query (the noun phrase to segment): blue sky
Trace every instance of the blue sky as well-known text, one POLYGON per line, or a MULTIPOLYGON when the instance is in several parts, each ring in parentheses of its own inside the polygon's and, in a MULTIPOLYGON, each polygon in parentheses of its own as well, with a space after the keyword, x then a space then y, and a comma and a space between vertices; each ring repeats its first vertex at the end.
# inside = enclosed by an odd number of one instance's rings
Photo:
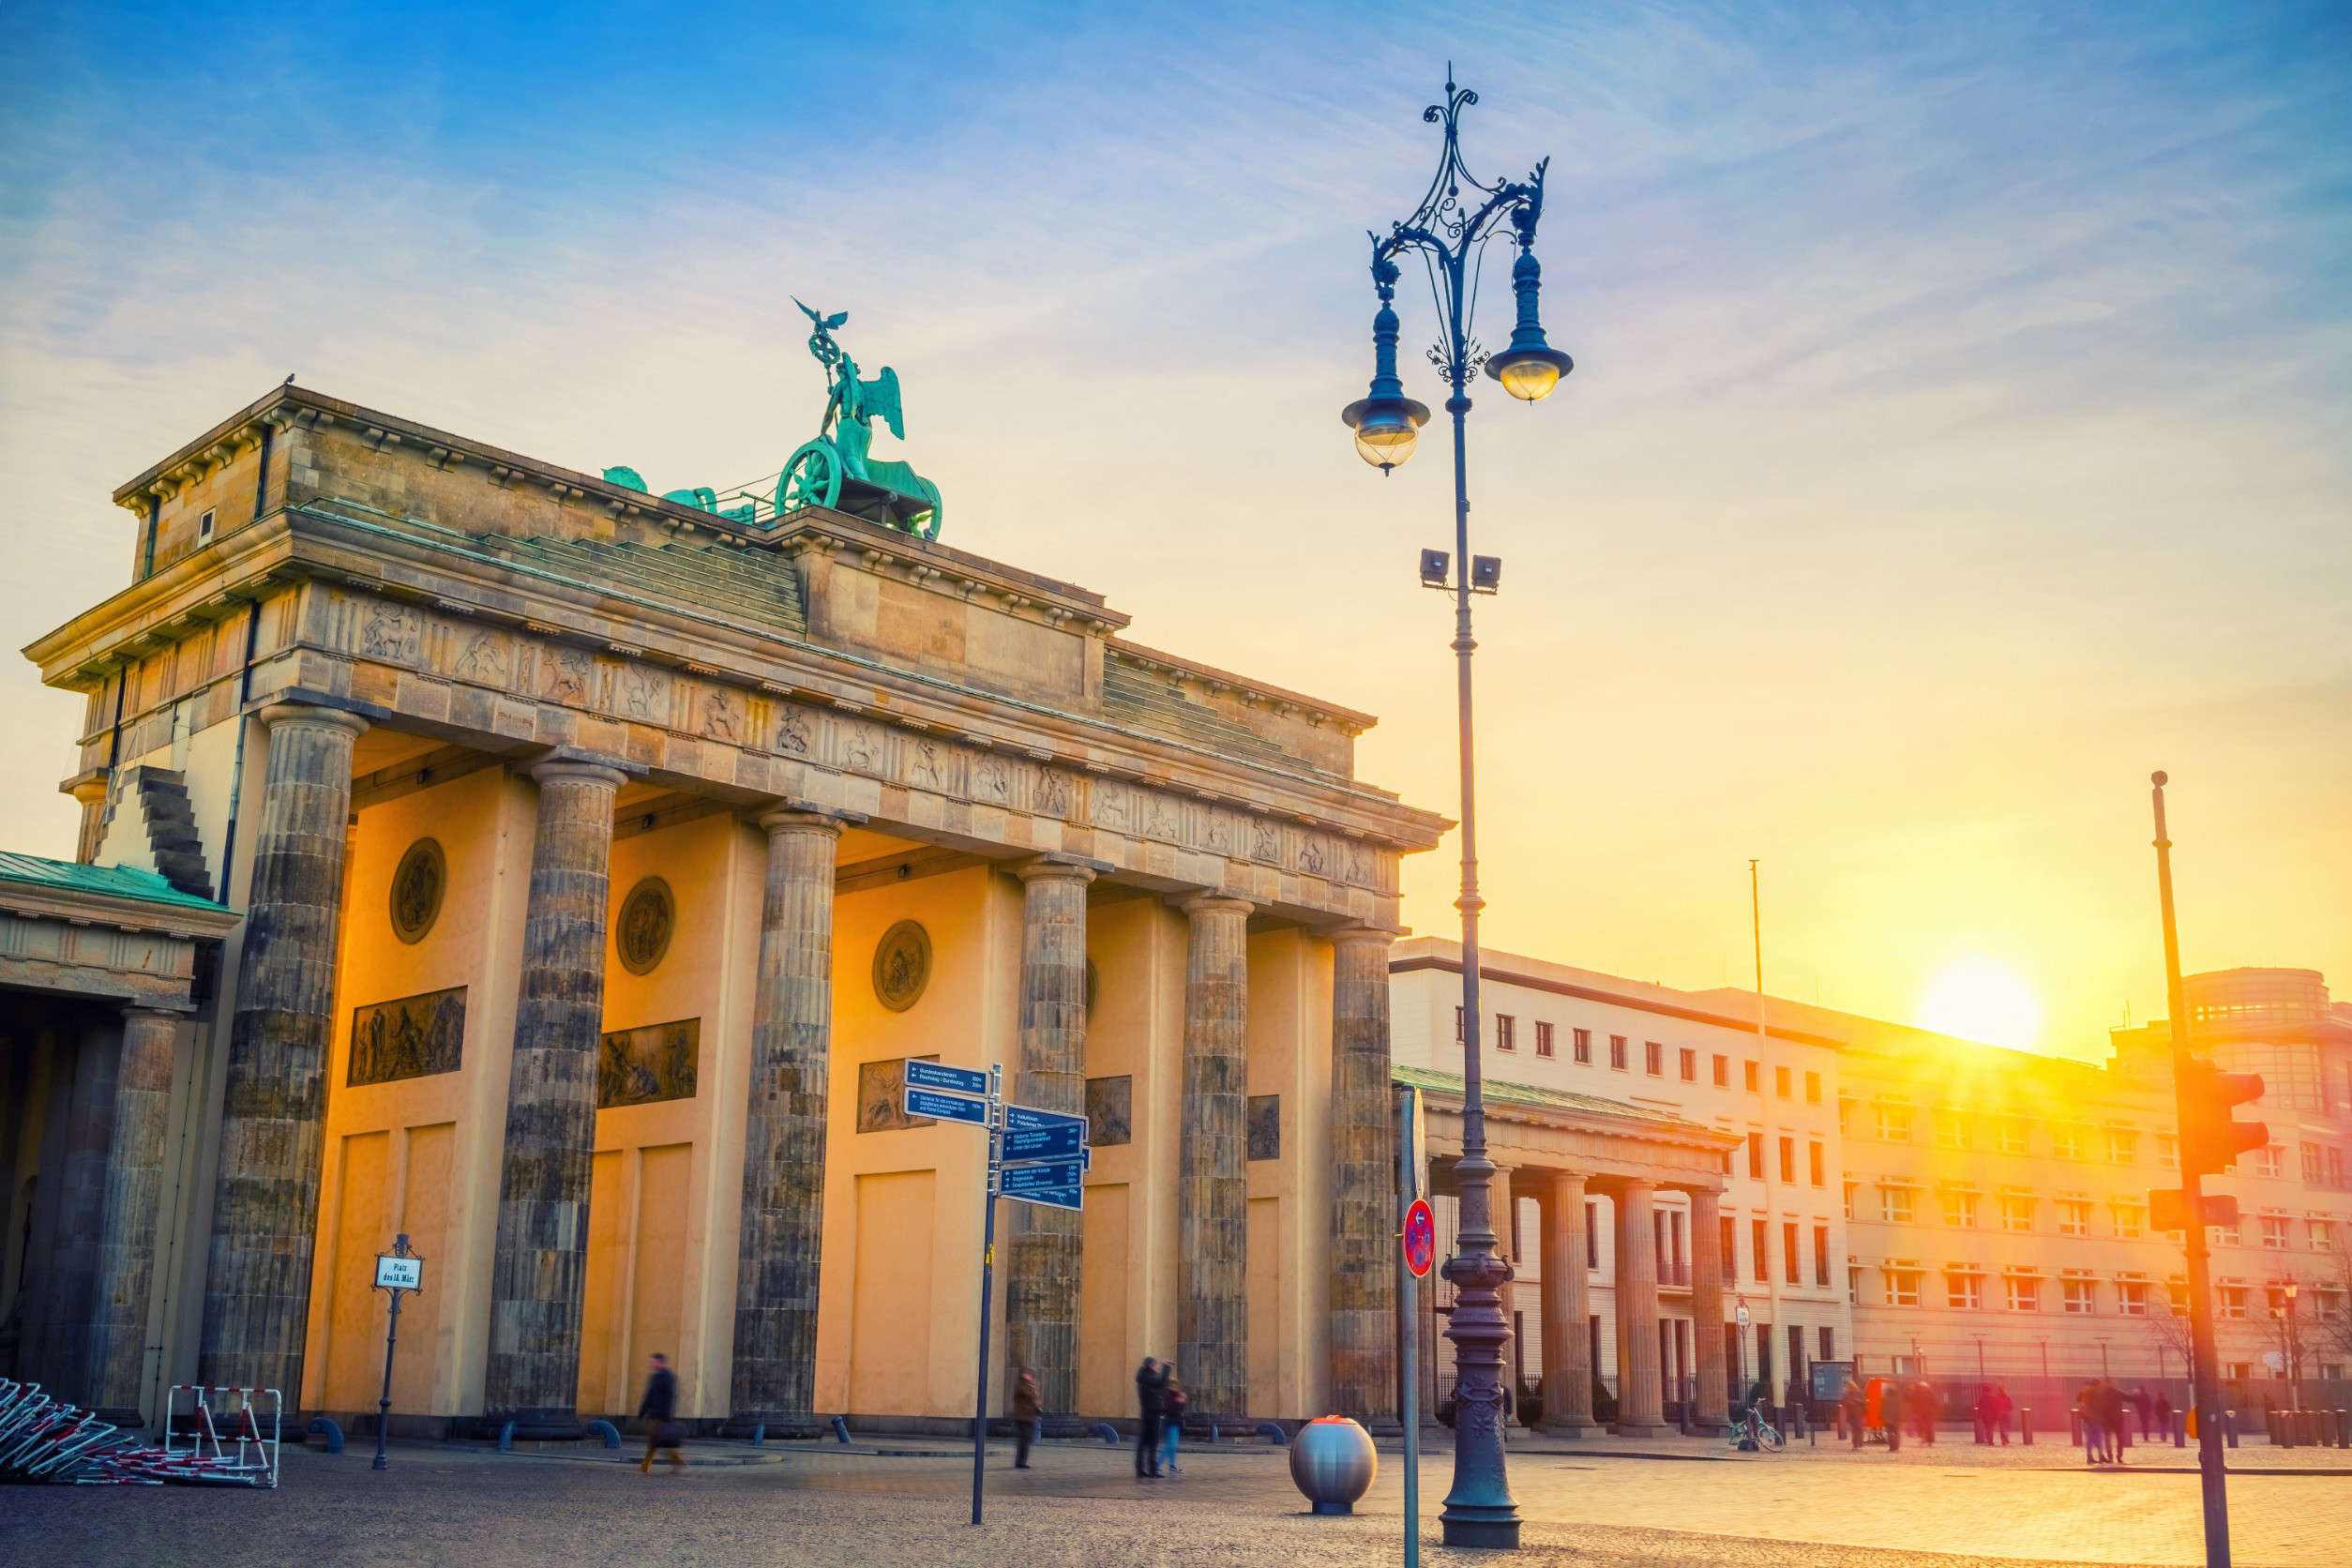
MULTIPOLYGON (((17 645, 125 581, 131 526, 105 491, 282 377, 582 468, 627 461, 663 489, 770 473, 813 421, 822 391, 791 296, 851 312, 851 349, 906 383, 909 458, 948 493, 949 541, 1108 592, 1143 641, 1380 713, 1362 771, 1425 805, 1452 805, 1444 610, 1411 585, 1411 551, 1447 528, 1441 452, 1380 480, 1355 460, 1334 415, 1369 374, 1364 231, 1410 208, 1435 157, 1420 111, 1454 68, 1484 97, 1465 126, 1474 168, 1512 174, 1548 154, 1545 320, 1579 369, 1553 400, 1473 415, 1473 516, 1510 575, 1481 626, 1491 940, 1693 987, 1743 977, 1746 856, 1765 856, 1776 989, 1904 1018, 1940 965, 1976 955, 2017 967, 2049 1002, 2053 1047, 2091 1049, 2103 1024, 2157 1005, 2143 780, 2172 769, 2191 964, 2305 963, 2352 988, 2352 12, 2323 6, 1380 8, 18 8, 0 77, 0 461, 24 592, 0 606, 17 645)), ((0 759, 0 842, 65 853, 72 808, 53 793, 78 709, 23 670, 0 676, 0 717, 28 741, 0 759)), ((1408 884, 1416 926, 1446 930, 1449 867, 1426 856, 1408 884)), ((1407 297, 1407 363, 1430 331, 1426 302, 1407 297)))

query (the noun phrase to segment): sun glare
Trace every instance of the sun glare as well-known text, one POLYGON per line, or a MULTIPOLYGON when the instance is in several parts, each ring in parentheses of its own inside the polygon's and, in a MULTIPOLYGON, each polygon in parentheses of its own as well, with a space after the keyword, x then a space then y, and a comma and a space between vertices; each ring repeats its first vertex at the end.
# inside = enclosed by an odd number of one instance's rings
POLYGON ((2031 1049, 2036 1046, 2043 1021, 2043 1010, 2037 997, 2024 978, 2007 965, 1989 959, 1971 958, 1952 963, 1935 979, 1924 995, 1920 1009, 1921 1027, 1944 1033, 2017 1049, 2031 1049))

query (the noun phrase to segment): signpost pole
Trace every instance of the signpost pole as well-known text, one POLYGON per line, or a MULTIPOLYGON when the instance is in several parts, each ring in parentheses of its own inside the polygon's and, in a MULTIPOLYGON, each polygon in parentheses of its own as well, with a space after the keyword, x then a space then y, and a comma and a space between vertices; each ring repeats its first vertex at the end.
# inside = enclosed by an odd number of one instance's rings
POLYGON ((993 1258, 997 1191, 1001 1167, 1003 1119, 1001 1100, 1001 1066, 989 1068, 988 1138, 984 1211, 984 1246, 979 1302, 978 1364, 973 1430, 973 1462, 971 1524, 977 1526, 983 1523, 985 1452, 989 1369, 993 1258))
POLYGON ((1410 1206, 1421 1197, 1419 1090, 1408 1086, 1398 1094, 1399 1243, 1395 1257, 1403 1437, 1404 1568, 1419 1568, 1419 1434, 1416 1282, 1403 1244, 1402 1225, 1410 1206))
MULTIPOLYGON (((390 1299, 384 1376, 379 1404, 379 1417, 376 1449, 371 1467, 375 1470, 388 1470, 387 1441, 388 1415, 391 1403, 392 1380, 398 1320, 406 1289, 397 1285, 386 1285, 390 1299)), ((408 1234, 398 1233, 390 1258, 405 1259, 412 1257, 408 1234)), ((380 1262, 378 1272, 380 1280, 385 1273, 380 1262)))

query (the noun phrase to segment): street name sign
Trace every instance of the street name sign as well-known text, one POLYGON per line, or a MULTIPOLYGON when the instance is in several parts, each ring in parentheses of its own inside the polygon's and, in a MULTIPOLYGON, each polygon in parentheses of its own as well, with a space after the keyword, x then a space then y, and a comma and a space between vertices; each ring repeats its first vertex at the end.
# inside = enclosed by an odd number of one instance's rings
POLYGON ((986 1072, 957 1067, 935 1062, 909 1059, 904 1063, 904 1082, 908 1087, 944 1091, 960 1094, 984 1097, 990 1093, 988 1076, 986 1072))
POLYGON ((909 1116, 957 1122, 985 1126, 988 1119, 988 1107, 985 1100, 969 1098, 957 1094, 940 1093, 910 1084, 904 1091, 904 1112, 909 1116))
POLYGON ((1076 1189, 1082 1185, 1083 1176, 1082 1162, 1078 1157, 1003 1167, 1000 1191, 1008 1197, 1018 1197, 1052 1189, 1076 1189))
POLYGON ((377 1256, 375 1288, 397 1290, 416 1290, 421 1289, 421 1269, 423 1259, 415 1257, 403 1257, 386 1254, 377 1256))
POLYGON ((1086 1146, 1085 1123, 1081 1121, 1041 1127, 1025 1127, 1013 1121, 1012 1113, 1020 1108, 1007 1107, 1007 1126, 1003 1138, 1003 1158, 1008 1165, 1038 1160, 1077 1158, 1086 1146))

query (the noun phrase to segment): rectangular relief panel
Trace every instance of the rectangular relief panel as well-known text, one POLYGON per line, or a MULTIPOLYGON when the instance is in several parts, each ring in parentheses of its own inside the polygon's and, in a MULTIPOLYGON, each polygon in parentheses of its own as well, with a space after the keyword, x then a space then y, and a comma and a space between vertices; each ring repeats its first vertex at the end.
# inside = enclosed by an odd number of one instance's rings
POLYGON ((465 1019, 466 988, 460 987, 354 1008, 347 1086, 365 1086, 457 1071, 460 1065, 465 1019))
POLYGON ((1132 1143, 1132 1076, 1119 1076, 1089 1078, 1084 1082, 1090 1144, 1100 1148, 1132 1143))
POLYGON ((601 1109, 695 1097, 697 1091, 700 1018, 607 1033, 602 1037, 597 1087, 597 1106, 601 1109))
MULTIPOLYGON (((904 1063, 910 1058, 895 1058, 859 1063, 855 1129, 858 1134, 931 1126, 937 1123, 929 1117, 909 1117, 904 1108, 905 1075, 904 1063)), ((912 1060, 938 1061, 936 1054, 912 1060)))
POLYGON ((1246 1156, 1249 1161, 1276 1160, 1280 1158, 1279 1094, 1251 1095, 1246 1100, 1246 1156))

